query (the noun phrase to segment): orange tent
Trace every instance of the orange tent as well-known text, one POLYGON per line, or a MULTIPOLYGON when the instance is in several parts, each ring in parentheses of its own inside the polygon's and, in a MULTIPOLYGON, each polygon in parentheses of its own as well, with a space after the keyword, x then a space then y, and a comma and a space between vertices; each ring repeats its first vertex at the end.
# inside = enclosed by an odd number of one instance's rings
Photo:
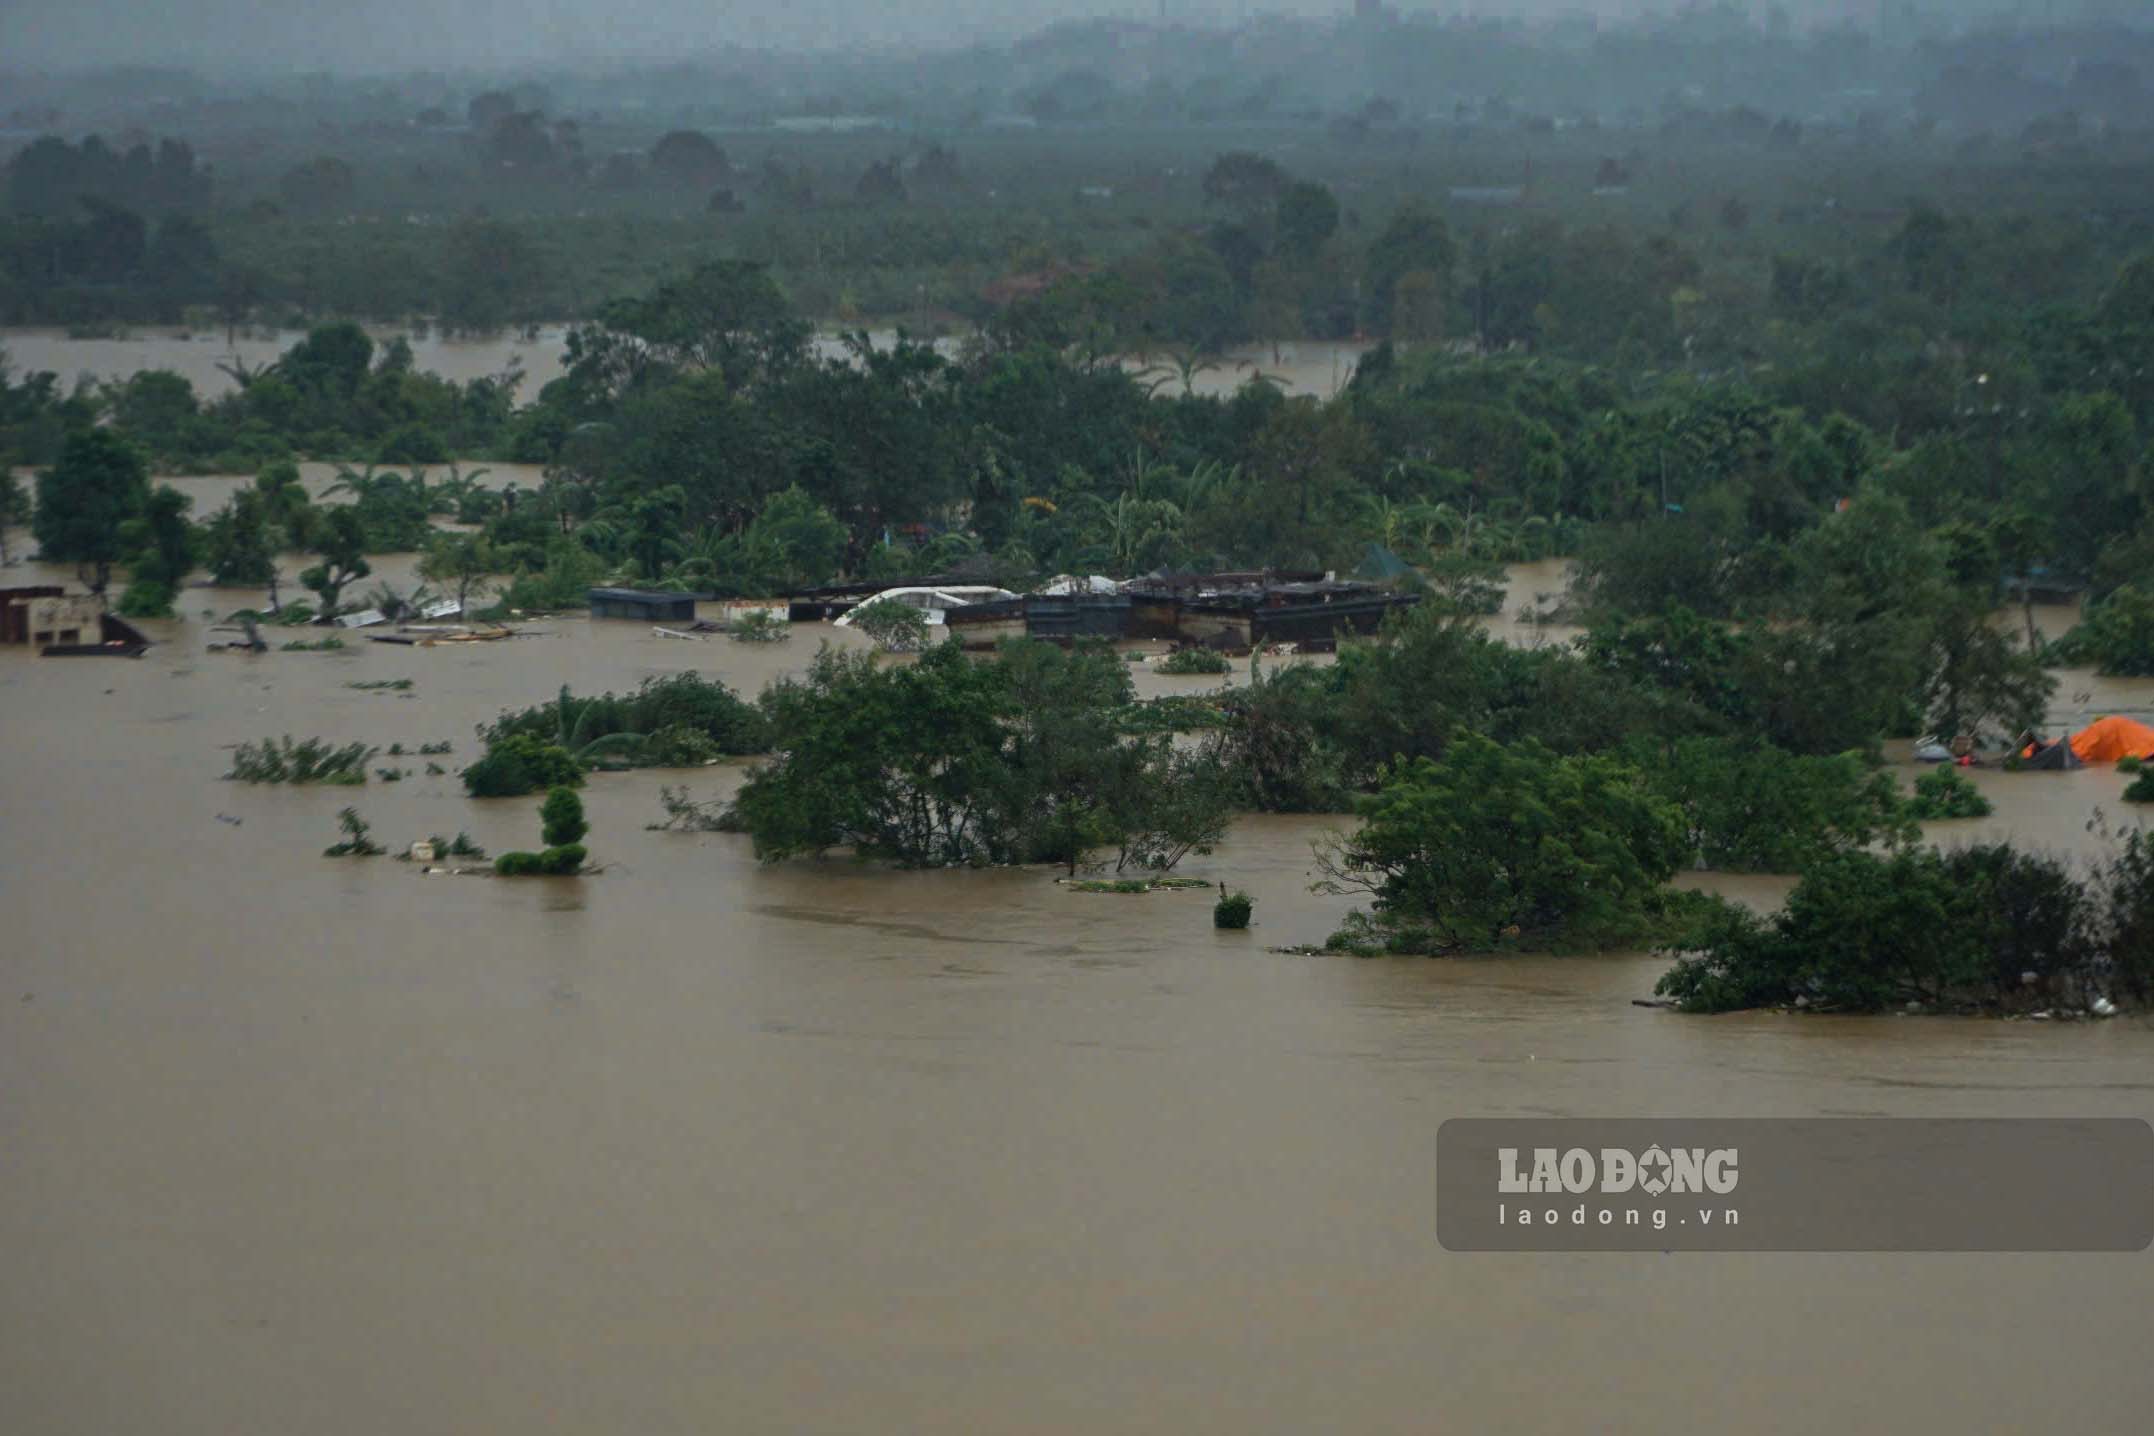
POLYGON ((2069 739, 2073 752, 2085 763, 2112 763, 2124 757, 2154 758, 2154 728, 2128 718, 2110 716, 2098 719, 2069 739))

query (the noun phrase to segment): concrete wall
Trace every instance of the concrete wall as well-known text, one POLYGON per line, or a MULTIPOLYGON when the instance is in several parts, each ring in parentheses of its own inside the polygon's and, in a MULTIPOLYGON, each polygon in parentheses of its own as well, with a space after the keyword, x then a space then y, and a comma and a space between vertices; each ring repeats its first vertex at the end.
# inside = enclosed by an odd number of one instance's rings
POLYGON ((103 604, 91 594, 31 599, 28 604, 28 634, 33 647, 41 648, 49 644, 82 643, 94 644, 102 641, 101 619, 103 604))

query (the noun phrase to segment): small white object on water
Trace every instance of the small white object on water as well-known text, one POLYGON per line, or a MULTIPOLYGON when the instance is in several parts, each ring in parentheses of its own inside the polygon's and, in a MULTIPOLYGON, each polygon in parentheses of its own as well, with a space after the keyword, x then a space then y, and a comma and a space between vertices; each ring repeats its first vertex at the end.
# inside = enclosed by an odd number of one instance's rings
POLYGON ((2090 1011, 2096 1016, 2105 1018, 2115 1015, 2118 1010, 2115 1004, 2105 996, 2096 998, 2090 1006, 2090 1011))
POLYGON ((430 839, 421 839, 413 842, 410 849, 410 857, 415 861, 423 863, 430 863, 435 859, 436 854, 434 845, 430 839))
POLYGON ((1797 1009, 1806 1008, 1809 1004, 1809 998, 1805 995, 1798 995, 1795 1000, 1794 1005, 1797 1009))
POLYGON ((2047 1020, 2051 1018, 2052 1012, 2046 1010, 2036 1012, 2030 1015, 2035 1020, 2047 1020))
POLYGON ((2020 975, 2020 979, 2023 985, 2031 987, 2038 983, 2038 974, 2032 970, 2024 970, 2020 975))
POLYGON ((1910 1014, 1919 1014, 1924 1010, 1922 1002, 1915 1000, 1910 1000, 1906 1005, 1905 1011, 1910 1014))

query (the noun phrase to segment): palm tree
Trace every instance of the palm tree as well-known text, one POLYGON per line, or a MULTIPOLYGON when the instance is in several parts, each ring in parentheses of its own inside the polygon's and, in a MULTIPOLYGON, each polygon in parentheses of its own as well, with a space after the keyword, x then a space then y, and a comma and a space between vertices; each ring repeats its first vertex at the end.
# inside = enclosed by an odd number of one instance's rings
POLYGON ((1449 503, 1439 503, 1424 507, 1416 517, 1415 535, 1421 544, 1431 549, 1441 549, 1466 546, 1470 541, 1474 524, 1470 506, 1464 513, 1449 503))
POLYGON ((1208 457, 1196 464, 1173 487, 1173 500, 1184 514, 1192 513, 1216 492, 1239 484, 1241 474, 1240 465, 1229 466, 1208 457))
POLYGON ((337 476, 324 490, 324 496, 340 492, 349 493, 355 501, 363 501, 371 494, 378 491, 385 481, 395 476, 387 474, 377 474, 375 463, 368 462, 363 471, 355 471, 347 464, 337 463, 337 476))
MULTIPOLYGON (((1184 397, 1192 396, 1195 378, 1200 374, 1218 370, 1220 365, 1208 351, 1192 348, 1170 351, 1170 366, 1165 372, 1180 380, 1184 397)), ((1154 384, 1151 391, 1155 391, 1159 385, 1154 384)), ((1143 372, 1148 374, 1154 371, 1149 369, 1143 372)))
POLYGON ((407 595, 386 580, 377 584, 363 596, 361 601, 365 607, 376 609, 389 621, 397 621, 408 616, 416 616, 433 596, 433 591, 423 582, 407 595))
POLYGON ((1152 490, 1157 486, 1163 486, 1168 480, 1158 477, 1164 472, 1161 466, 1153 464, 1145 451, 1140 447, 1133 456, 1125 492, 1140 499, 1149 499, 1155 496, 1152 490))
POLYGON ((235 355, 230 361, 217 361, 214 367, 232 379, 242 393, 274 366, 269 363, 250 366, 242 356, 235 355))
POLYGON ((1140 556, 1158 540, 1178 541, 1183 519, 1182 511, 1169 501, 1140 499, 1125 492, 1108 508, 1107 517, 1111 553, 1117 570, 1125 575, 1138 568, 1140 556))
POLYGON ((455 461, 451 461, 447 478, 434 485, 432 492, 435 497, 436 512, 460 513, 467 498, 479 490, 480 480, 490 473, 490 468, 478 468, 465 475, 455 461))

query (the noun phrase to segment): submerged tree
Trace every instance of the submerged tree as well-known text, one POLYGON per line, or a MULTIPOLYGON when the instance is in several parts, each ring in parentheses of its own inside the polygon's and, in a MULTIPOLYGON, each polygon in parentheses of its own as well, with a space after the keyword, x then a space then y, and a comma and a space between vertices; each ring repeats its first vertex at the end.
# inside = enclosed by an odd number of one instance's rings
POLYGON ((127 555, 126 523, 141 514, 149 496, 146 464, 140 452, 110 429, 96 428, 69 435, 58 464, 38 476, 33 532, 47 561, 75 563, 79 577, 94 594, 102 595, 108 587, 113 566, 127 555))
POLYGON ((275 561, 281 534, 266 518, 266 503, 258 490, 242 489, 208 521, 203 530, 203 556, 214 582, 220 586, 255 586, 269 583, 275 574, 275 561))
POLYGON ((467 612, 473 593, 483 592, 490 578, 501 566, 491 543, 484 534, 442 533, 434 537, 418 567, 420 577, 453 591, 459 614, 467 612))
POLYGON ((124 525, 124 534, 132 551, 130 584, 122 600, 121 609, 132 616, 168 616, 177 589, 196 564, 199 537, 185 516, 192 503, 191 497, 165 485, 150 491, 140 516, 124 525))
POLYGON ((547 846, 540 853, 510 852, 501 854, 495 861, 496 873, 506 876, 537 875, 575 875, 582 870, 588 852, 580 841, 588 831, 580 798, 570 786, 557 786, 551 789, 541 809, 542 837, 547 846))
POLYGON ((1560 756, 1531 740, 1506 746, 1478 734, 1465 734, 1437 762, 1422 758, 1395 770, 1377 793, 1358 802, 1362 828, 1319 844, 1320 892, 1365 894, 1375 899, 1370 929, 1398 950, 1441 952, 1479 951, 1520 944, 1548 947, 1601 947, 1637 941, 1651 931, 1663 885, 1686 856, 1685 826, 1672 805, 1650 793, 1639 771, 1610 758, 1560 756))
POLYGON ((366 535, 361 519, 353 507, 345 506, 328 510, 316 542, 316 550, 323 562, 302 571, 300 582, 321 597, 322 607, 319 622, 334 623, 341 594, 347 585, 370 574, 372 569, 365 556, 366 535))

